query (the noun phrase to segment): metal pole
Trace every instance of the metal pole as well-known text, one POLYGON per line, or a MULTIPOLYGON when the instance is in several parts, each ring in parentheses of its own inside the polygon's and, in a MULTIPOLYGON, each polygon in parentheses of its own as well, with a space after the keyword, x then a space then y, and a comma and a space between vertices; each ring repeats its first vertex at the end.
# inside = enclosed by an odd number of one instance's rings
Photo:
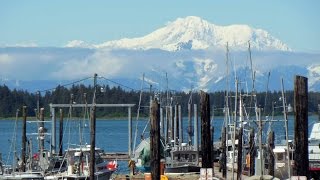
POLYGON ((197 104, 194 104, 194 146, 196 151, 199 151, 198 140, 198 115, 197 108, 197 104))
POLYGON ((23 119, 22 136, 22 150, 21 154, 22 164, 22 169, 21 167, 22 172, 25 172, 26 166, 25 167, 26 163, 26 140, 27 142, 26 133, 26 125, 27 115, 26 110, 27 106, 23 106, 23 119))
POLYGON ((288 120, 287 116, 286 103, 285 94, 284 96, 284 92, 283 77, 281 80, 282 94, 283 108, 283 112, 285 123, 286 140, 287 153, 286 155, 288 166, 288 171, 289 179, 291 179, 291 173, 290 162, 289 151, 288 134, 288 120))
POLYGON ((129 139, 128 144, 128 154, 130 158, 132 154, 132 120, 131 111, 131 107, 128 107, 128 127, 129 135, 128 133, 129 138, 127 139, 129 139))
POLYGON ((55 108, 54 109, 51 105, 53 104, 50 104, 50 109, 52 117, 52 121, 51 136, 51 154, 54 154, 56 151, 56 123, 55 108))
POLYGON ((173 138, 174 142, 174 146, 176 146, 177 142, 176 142, 178 137, 177 134, 177 122, 178 124, 177 120, 178 122, 177 116, 178 118, 178 112, 177 105, 175 105, 175 109, 173 110, 175 110, 174 121, 174 137, 173 138))
POLYGON ((181 147, 181 143, 183 142, 183 123, 181 109, 181 105, 178 105, 178 113, 179 119, 178 117, 179 121, 179 144, 181 147))
POLYGON ((164 108, 160 107, 160 119, 161 125, 160 123, 161 127, 160 126, 161 130, 161 135, 164 136, 165 128, 164 129, 165 126, 163 113, 163 109, 164 108))
POLYGON ((261 112, 261 108, 257 108, 258 113, 259 131, 259 143, 260 159, 260 179, 261 179, 264 173, 263 170, 264 172, 263 163, 263 156, 262 141, 262 125, 261 112))

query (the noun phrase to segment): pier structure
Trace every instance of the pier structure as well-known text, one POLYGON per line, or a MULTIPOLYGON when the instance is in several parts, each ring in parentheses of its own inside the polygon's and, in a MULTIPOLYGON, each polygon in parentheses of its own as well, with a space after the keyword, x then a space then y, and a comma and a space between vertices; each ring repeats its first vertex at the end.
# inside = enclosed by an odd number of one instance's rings
POLYGON ((95 106, 95 107, 112 108, 127 108, 128 110, 128 154, 130 158, 132 154, 132 116, 131 109, 136 105, 134 104, 50 104, 50 110, 52 118, 52 129, 51 144, 50 149, 51 153, 55 153, 56 151, 56 120, 55 109, 58 108, 71 108, 69 107, 76 108, 82 108, 87 107, 87 108, 95 106))

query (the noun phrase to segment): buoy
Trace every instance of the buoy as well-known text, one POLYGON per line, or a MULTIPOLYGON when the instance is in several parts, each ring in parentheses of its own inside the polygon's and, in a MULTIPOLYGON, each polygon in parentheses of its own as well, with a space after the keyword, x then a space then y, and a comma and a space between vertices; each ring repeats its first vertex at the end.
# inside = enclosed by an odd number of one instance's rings
POLYGON ((164 180, 168 180, 168 177, 164 175, 161 175, 161 178, 159 179, 164 180))

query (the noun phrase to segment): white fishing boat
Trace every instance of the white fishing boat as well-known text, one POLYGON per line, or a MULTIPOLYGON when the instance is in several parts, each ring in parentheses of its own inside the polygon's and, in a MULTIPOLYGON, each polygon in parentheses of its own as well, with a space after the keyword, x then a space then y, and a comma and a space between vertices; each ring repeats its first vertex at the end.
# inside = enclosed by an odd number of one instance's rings
MULTIPOLYGON (((46 175, 44 179, 48 179, 47 180, 51 179, 55 180, 62 179, 69 179, 67 180, 74 179, 74 180, 89 179, 90 177, 90 163, 89 165, 90 159, 90 146, 83 146, 85 147, 71 148, 66 150, 65 155, 65 159, 67 166, 67 170, 50 175, 46 175)), ((108 163, 102 159, 100 155, 103 151, 99 148, 95 148, 95 171, 94 175, 95 179, 110 179, 110 178, 112 174, 117 168, 117 164, 112 161, 108 163)))
POLYGON ((313 124, 311 132, 308 140, 309 140, 309 162, 309 170, 310 174, 314 177, 320 177, 320 122, 318 122, 313 124))

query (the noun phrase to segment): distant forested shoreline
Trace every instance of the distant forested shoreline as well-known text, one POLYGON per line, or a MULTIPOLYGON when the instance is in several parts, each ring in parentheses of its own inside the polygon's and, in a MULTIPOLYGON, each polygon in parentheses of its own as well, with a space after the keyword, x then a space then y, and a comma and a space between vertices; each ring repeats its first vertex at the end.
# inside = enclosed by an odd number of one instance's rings
MULTIPOLYGON (((78 85, 74 85, 69 88, 58 86, 51 90, 39 92, 31 92, 15 89, 11 90, 5 85, 0 85, 0 118, 16 117, 16 111, 20 109, 19 116, 21 116, 21 110, 23 106, 27 106, 27 115, 34 118, 38 103, 40 108, 45 108, 45 116, 49 117, 50 113, 49 104, 69 104, 92 103, 94 89, 92 86, 78 85)), ((181 104, 183 116, 187 116, 187 104, 192 101, 192 104, 199 104, 199 92, 193 92, 191 97, 191 92, 178 92, 174 91, 166 92, 158 92, 151 90, 149 90, 142 93, 142 99, 141 103, 143 107, 140 113, 142 117, 147 117, 149 111, 148 106, 151 95, 156 97, 161 101, 163 105, 172 104, 172 105, 181 104)), ((108 86, 97 86, 96 103, 107 104, 137 104, 132 110, 133 117, 136 114, 140 96, 140 91, 131 90, 129 91, 124 89, 119 86, 112 87, 108 86), (103 92, 99 90, 103 88, 103 92)), ((281 92, 279 91, 257 92, 255 96, 249 93, 244 99, 245 107, 252 107, 255 97, 258 105, 263 108, 264 115, 272 115, 272 111, 276 115, 280 115, 282 112, 281 92)), ((210 102, 215 116, 219 116, 223 115, 223 109, 225 102, 225 91, 210 92, 210 102)), ((127 117, 127 108, 97 108, 97 118, 110 117, 127 117)), ((308 107, 309 113, 315 114, 318 113, 318 104, 320 104, 320 92, 309 92, 308 96, 309 102, 308 107)), ((73 108, 72 115, 76 117, 83 117, 86 111, 82 108, 73 108)), ((293 91, 285 91, 287 103, 293 105, 294 102, 293 91)), ((229 99, 229 107, 234 109, 234 99, 233 97, 229 99)), ((249 108, 248 113, 254 114, 254 108, 249 108)), ((68 109, 64 109, 64 113, 68 113, 68 109)), ((234 96, 234 93, 229 93, 233 96, 234 96)), ((244 91, 242 94, 246 94, 244 91)))

